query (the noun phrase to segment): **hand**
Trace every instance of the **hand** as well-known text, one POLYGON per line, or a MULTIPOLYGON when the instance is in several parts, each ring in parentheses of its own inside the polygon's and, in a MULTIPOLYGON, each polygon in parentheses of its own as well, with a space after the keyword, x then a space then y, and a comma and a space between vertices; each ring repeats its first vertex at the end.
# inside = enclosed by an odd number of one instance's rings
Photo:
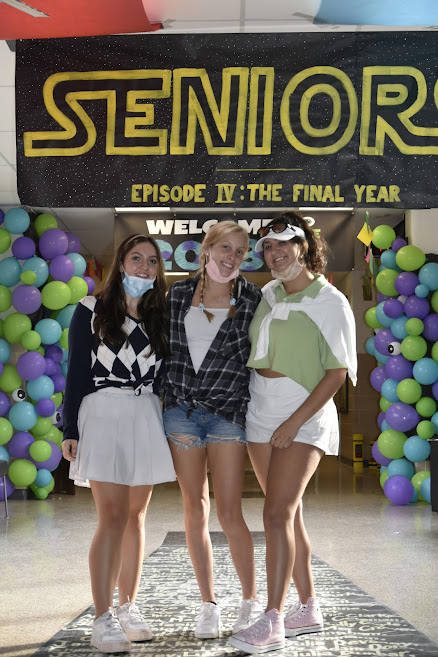
POLYGON ((73 439, 65 439, 62 444, 62 452, 65 459, 72 462, 76 461, 76 457, 78 441, 73 439))
POLYGON ((282 423, 274 432, 270 440, 270 446, 277 448, 288 448, 291 444, 296 436, 299 430, 301 425, 295 420, 293 415, 282 423))

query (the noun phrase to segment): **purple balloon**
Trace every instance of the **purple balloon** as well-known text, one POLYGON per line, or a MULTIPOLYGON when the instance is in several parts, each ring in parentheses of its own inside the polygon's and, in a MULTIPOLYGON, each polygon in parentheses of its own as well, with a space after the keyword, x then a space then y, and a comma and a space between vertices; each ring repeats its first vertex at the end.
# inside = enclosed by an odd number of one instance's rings
POLYGON ((10 440, 8 444, 8 449, 10 456, 20 459, 22 458, 29 459, 29 446, 34 442, 34 438, 31 434, 27 432, 22 431, 14 434, 10 440))
POLYGON ((410 318, 418 318, 423 320, 430 312, 430 308, 429 303, 426 298, 422 298, 417 296, 414 294, 407 298, 404 304, 404 311, 406 315, 410 318))
POLYGON ((84 276, 83 278, 87 284, 88 290, 88 294, 90 295, 94 292, 95 286, 95 282, 92 278, 88 276, 84 276))
POLYGON ((42 257, 47 260, 51 260, 58 255, 63 255, 67 252, 68 244, 68 238, 64 231, 57 228, 52 228, 44 232, 40 237, 38 245, 42 257))
POLYGON ((420 417, 413 406, 402 402, 394 402, 387 410, 385 414, 385 419, 390 428, 398 431, 405 432, 409 431, 415 427, 420 421, 420 417))
POLYGON ((10 401, 8 395, 1 391, 0 392, 0 417, 4 417, 8 414, 10 407, 10 401))
POLYGON ((381 303, 383 301, 385 301, 391 299, 392 297, 387 296, 380 292, 379 291, 377 295, 377 299, 378 303, 381 303))
POLYGON ((28 315, 37 311, 41 305, 41 293, 38 288, 33 285, 20 285, 12 292, 12 304, 17 311, 28 315))
POLYGON ((402 248, 402 247, 407 245, 407 241, 405 239, 398 237, 393 242, 391 246, 392 250, 396 252, 402 248))
POLYGON ((399 354, 400 355, 393 356, 387 361, 384 367, 385 369, 385 373, 387 377, 399 382, 407 378, 412 378, 413 368, 413 363, 406 359, 403 355, 399 354))
POLYGON ((385 418, 385 414, 382 410, 382 412, 380 412, 377 419, 377 423, 380 430, 383 430, 381 429, 382 425, 382 421, 383 422, 385 418))
POLYGON ((396 289, 399 294, 409 296, 414 294, 416 286, 420 283, 417 275, 413 272, 403 271, 397 276, 395 280, 394 285, 396 289))
MULTIPOLYGON (((6 496, 8 497, 14 492, 15 488, 14 484, 10 481, 9 477, 6 475, 5 479, 6 481, 6 496)), ((0 501, 4 501, 4 487, 2 484, 0 487, 0 501)))
POLYGON ((432 384, 432 395, 434 399, 438 401, 438 379, 436 382, 432 384))
POLYGON ((384 493, 391 502, 396 505, 404 505, 409 504, 414 494, 414 487, 412 483, 408 478, 401 475, 395 475, 388 477, 384 485, 384 493))
POLYGON ((64 255, 56 255, 52 260, 49 266, 49 270, 50 274, 54 280, 63 282, 68 283, 74 275, 75 271, 74 263, 68 256, 64 255))
POLYGON ((386 356, 390 356, 391 352, 389 349, 389 344, 396 343, 400 344, 401 340, 397 339, 389 328, 384 328, 379 330, 374 339, 374 346, 377 351, 381 354, 386 356))
POLYGON ((3 210, 1 208, 0 210, 0 223, 1 225, 4 221, 4 218, 5 214, 3 210))
POLYGON ((18 360, 16 366, 17 372, 21 378, 27 381, 32 381, 43 375, 46 367, 46 362, 44 357, 37 351, 28 351, 21 355, 18 360))
POLYGON ((56 374, 50 377, 54 384, 54 393, 61 392, 63 392, 65 388, 66 381, 65 377, 61 374, 56 374))
POLYGON ((23 236, 16 239, 12 245, 12 252, 15 258, 19 260, 26 260, 34 256, 36 251, 36 246, 34 242, 30 237, 23 236))
POLYGON ((389 377, 386 375, 384 366, 380 366, 374 369, 373 369, 370 375, 370 381, 373 388, 380 393, 383 382, 389 377))
POLYGON ((384 302, 383 309, 386 316, 391 318, 395 318, 400 317, 403 313, 403 305, 399 299, 391 298, 384 302))
POLYGON ((51 376, 55 376, 61 374, 62 374, 62 368, 60 363, 55 363, 54 371, 52 375, 51 373, 51 376))
POLYGON ((28 457, 30 461, 34 463, 37 469, 46 469, 52 471, 58 466, 60 461, 62 457, 62 453, 60 448, 56 444, 49 440, 45 441, 51 445, 52 449, 52 453, 50 457, 46 461, 40 462, 36 461, 30 457, 28 457))
POLYGON ((49 398, 44 398, 39 400, 36 404, 35 408, 39 416, 44 417, 50 417, 55 412, 56 408, 55 403, 49 398))
POLYGON ((45 353, 46 358, 50 358, 51 359, 56 363, 62 362, 61 361, 63 357, 63 352, 61 348, 57 346, 53 345, 51 345, 46 348, 45 353))
POLYGON ((425 339, 434 342, 438 341, 438 314, 432 313, 424 318, 423 322, 424 324, 424 329, 422 334, 425 339))
POLYGON ((56 373, 56 364, 54 360, 50 358, 46 357, 45 359, 46 363, 46 368, 44 372, 45 375, 50 376, 56 373))
POLYGON ((392 459, 383 456, 378 448, 378 443, 376 439, 372 447, 372 455, 375 461, 379 464, 383 466, 387 466, 391 461, 392 459))
POLYGON ((66 252, 67 253, 78 253, 80 252, 81 244, 80 240, 78 236, 72 233, 66 233, 68 240, 68 248, 66 252))

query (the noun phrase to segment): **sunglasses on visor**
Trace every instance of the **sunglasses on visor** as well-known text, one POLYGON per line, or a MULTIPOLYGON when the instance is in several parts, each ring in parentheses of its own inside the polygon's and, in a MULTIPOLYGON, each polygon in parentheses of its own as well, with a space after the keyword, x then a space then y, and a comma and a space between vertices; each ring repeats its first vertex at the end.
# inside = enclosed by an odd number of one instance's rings
POLYGON ((260 228, 257 232, 258 238, 260 239, 267 236, 270 231, 272 231, 275 233, 280 233, 284 232, 288 228, 300 228, 295 226, 287 220, 279 218, 274 220, 267 225, 260 228))

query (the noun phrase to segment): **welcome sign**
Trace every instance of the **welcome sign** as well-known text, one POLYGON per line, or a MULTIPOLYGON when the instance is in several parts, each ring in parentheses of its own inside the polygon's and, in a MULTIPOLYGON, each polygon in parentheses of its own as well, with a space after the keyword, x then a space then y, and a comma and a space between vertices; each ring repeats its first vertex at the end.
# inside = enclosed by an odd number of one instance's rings
POLYGON ((343 206, 421 208, 438 206, 438 90, 436 76, 437 33, 431 32, 171 35, 136 35, 18 42, 16 80, 18 191, 22 203, 37 206, 154 206, 235 208, 309 206, 343 206))

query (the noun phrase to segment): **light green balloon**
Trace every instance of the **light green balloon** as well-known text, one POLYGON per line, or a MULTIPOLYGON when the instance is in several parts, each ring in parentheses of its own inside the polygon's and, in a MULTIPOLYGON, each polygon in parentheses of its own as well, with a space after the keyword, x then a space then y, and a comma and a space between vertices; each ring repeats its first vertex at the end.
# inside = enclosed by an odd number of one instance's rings
POLYGON ((32 351, 36 350, 40 347, 41 343, 41 337, 35 330, 30 330, 23 334, 21 339, 21 343, 23 347, 27 350, 32 351))
POLYGON ((53 281, 46 284, 43 288, 41 293, 42 305, 51 310, 58 310, 64 307, 70 303, 71 295, 71 291, 67 284, 60 281, 53 281))
POLYGON ((407 359, 411 361, 416 361, 424 357, 427 351, 427 343, 425 339, 420 336, 414 336, 408 335, 401 343, 401 352, 403 356, 407 359))
POLYGON ((405 326, 406 330, 410 336, 420 336, 424 329, 424 324, 422 320, 418 318, 411 318, 407 320, 405 326))
POLYGON ((4 365, 2 374, 0 376, 0 390, 8 394, 12 394, 13 391, 24 386, 21 378, 17 372, 17 370, 15 366, 8 364, 4 365))
POLYGON ((31 487, 32 491, 37 499, 40 500, 45 500, 48 496, 49 493, 46 487, 42 487, 35 486, 31 487))
POLYGON ((87 296, 88 292, 88 286, 85 280, 77 276, 73 276, 67 284, 71 292, 71 298, 68 304, 75 304, 79 302, 83 297, 87 296))
POLYGON ((396 237, 396 233, 390 226, 386 225, 380 225, 373 229, 372 234, 372 241, 373 245, 382 250, 385 250, 389 248, 396 237))
POLYGON ((13 461, 9 467, 8 475, 11 481, 15 486, 26 487, 31 485, 35 480, 37 473, 37 468, 32 462, 27 459, 18 459, 13 461))
POLYGON ((419 415, 423 417, 432 417, 437 409, 437 405, 434 399, 430 397, 423 397, 417 402, 416 406, 416 410, 419 415))
POLYGON ((404 455, 403 446, 407 439, 407 435, 402 432, 391 429, 387 429, 380 434, 378 438, 378 448, 381 454, 387 458, 394 459, 402 458, 404 455))
POLYGON ((0 337, 3 338, 4 336, 4 320, 2 319, 0 319, 0 337))
POLYGON ((44 440, 39 440, 32 443, 29 447, 29 454, 34 460, 39 462, 43 462, 49 459, 52 453, 52 448, 50 444, 44 440))
POLYGON ((36 230, 39 237, 45 232, 50 229, 59 227, 56 219, 54 216, 47 213, 42 213, 36 217, 34 224, 36 230))
POLYGON ((423 481, 431 476, 431 475, 430 471, 421 471, 414 474, 414 475, 411 479, 411 481, 415 489, 419 494, 420 492, 421 485, 423 481))
POLYGON ((62 348, 66 349, 67 351, 68 347, 68 337, 69 329, 67 328, 63 330, 59 341, 62 348))
POLYGON ((437 363, 438 361, 438 341, 433 344, 431 351, 431 356, 437 363))
POLYGON ((30 432, 34 437, 36 441, 41 440, 44 435, 48 433, 52 425, 52 420, 48 417, 38 417, 36 424, 30 430, 30 432))
POLYGON ((394 284, 396 279, 400 272, 393 269, 388 268, 384 269, 377 274, 376 281, 376 287, 378 291, 385 295, 390 296, 398 296, 398 293, 396 289, 394 284))
POLYGON ((42 355, 43 356, 45 356, 45 349, 41 346, 34 350, 36 351, 42 355))
POLYGON ((433 294, 431 298, 431 305, 433 309, 437 314, 438 312, 438 290, 436 290, 433 294))
POLYGON ((426 261, 426 257, 423 251, 417 247, 412 245, 407 245, 398 250, 396 254, 396 262, 398 266, 402 269, 406 271, 414 271, 421 268, 426 261))
POLYGON ((9 248, 11 244, 11 236, 8 230, 3 227, 0 227, 0 254, 2 254, 6 252, 9 248))
POLYGON ((365 314, 365 321, 367 325, 371 328, 381 328, 382 326, 376 317, 376 307, 372 307, 367 310, 365 314))
POLYGON ((49 431, 40 438, 37 440, 42 440, 49 441, 53 442, 61 448, 62 446, 62 438, 63 434, 62 433, 56 426, 52 424, 52 426, 49 431))
POLYGON ((37 279, 37 277, 36 273, 32 270, 25 270, 20 274, 20 278, 23 283, 27 285, 33 285, 37 279))
POLYGON ((50 398, 54 403, 56 408, 57 408, 61 405, 63 398, 63 396, 61 392, 57 392, 59 393, 54 393, 50 398))
POLYGON ((4 334, 7 341, 12 344, 20 342, 23 334, 32 329, 32 327, 30 318, 25 314, 18 312, 14 312, 7 316, 4 321, 4 334))
POLYGON ((0 445, 4 445, 8 443, 12 436, 14 431, 11 423, 6 418, 0 417, 0 445))
POLYGON ((380 484, 383 489, 385 483, 389 476, 387 469, 386 469, 380 473, 380 484))
POLYGON ((422 386, 414 379, 407 378, 399 382, 397 386, 397 394, 401 402, 408 404, 412 404, 418 402, 422 395, 422 386))
POLYGON ((10 289, 4 285, 0 285, 0 312, 5 312, 11 307, 12 303, 12 294, 10 289))
POLYGON ((417 435, 426 440, 431 439, 435 434, 435 429, 434 425, 431 421, 427 420, 422 420, 417 424, 416 431, 417 435))
POLYGON ((390 401, 382 396, 379 402, 380 408, 382 412, 386 412, 388 408, 392 405, 393 402, 390 401))

